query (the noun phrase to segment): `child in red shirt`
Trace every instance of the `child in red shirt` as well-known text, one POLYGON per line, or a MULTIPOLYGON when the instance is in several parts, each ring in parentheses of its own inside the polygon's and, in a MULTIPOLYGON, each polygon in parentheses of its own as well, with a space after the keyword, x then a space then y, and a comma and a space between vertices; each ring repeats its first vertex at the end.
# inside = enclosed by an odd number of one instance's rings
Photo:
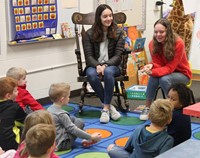
POLYGON ((18 67, 11 67, 7 72, 6 76, 11 77, 17 80, 18 82, 18 89, 17 87, 18 92, 18 96, 16 98, 16 102, 28 113, 30 113, 30 111, 41 110, 39 109, 44 109, 42 105, 36 101, 26 88, 26 84, 27 82, 26 77, 27 73, 25 69, 18 67))

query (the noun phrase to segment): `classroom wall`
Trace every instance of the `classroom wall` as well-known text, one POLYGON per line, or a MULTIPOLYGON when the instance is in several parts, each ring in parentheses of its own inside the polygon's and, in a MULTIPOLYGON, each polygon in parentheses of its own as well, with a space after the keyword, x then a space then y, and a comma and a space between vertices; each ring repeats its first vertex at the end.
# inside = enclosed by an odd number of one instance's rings
MULTIPOLYGON (((25 68, 28 72, 27 78, 28 82, 27 85, 27 89, 31 92, 33 96, 37 99, 43 98, 48 96, 48 90, 51 83, 56 82, 68 82, 71 86, 71 90, 79 89, 82 85, 76 82, 76 77, 78 76, 77 69, 76 58, 74 53, 75 43, 75 39, 70 39, 58 41, 21 45, 13 46, 9 46, 7 43, 9 35, 6 12, 5 4, 6 0, 0 0, 0 9, 1 11, 0 18, 1 19, 0 24, 0 77, 5 76, 6 71, 11 67, 15 66, 19 66, 25 68)), ((143 36, 147 38, 145 47, 147 47, 148 43, 152 37, 153 29, 153 23, 158 19, 160 15, 159 11, 154 11, 155 5, 156 0, 146 0, 147 5, 146 12, 146 31, 144 31, 143 36)), ((93 11, 93 0, 87 0, 86 4, 84 0, 80 0, 80 11, 87 12, 93 11)), ((146 48, 148 57, 149 52, 146 48)), ((70 14, 65 16, 71 16, 70 14)))

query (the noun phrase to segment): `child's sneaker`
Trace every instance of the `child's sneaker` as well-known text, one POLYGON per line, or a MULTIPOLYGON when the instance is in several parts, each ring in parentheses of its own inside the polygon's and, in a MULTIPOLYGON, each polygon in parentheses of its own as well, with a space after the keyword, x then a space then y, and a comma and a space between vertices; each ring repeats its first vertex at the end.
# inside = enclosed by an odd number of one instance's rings
POLYGON ((84 147, 88 147, 96 143, 95 141, 83 139, 82 142, 82 146, 84 147))
POLYGON ((140 115, 139 119, 144 121, 148 120, 149 108, 147 107, 143 109, 140 115))

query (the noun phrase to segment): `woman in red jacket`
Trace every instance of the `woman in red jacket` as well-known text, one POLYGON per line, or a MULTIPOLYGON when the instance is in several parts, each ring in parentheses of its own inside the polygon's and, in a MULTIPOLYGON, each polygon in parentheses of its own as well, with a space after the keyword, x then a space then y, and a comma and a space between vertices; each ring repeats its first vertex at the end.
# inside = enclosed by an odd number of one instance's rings
POLYGON ((190 80, 192 75, 186 54, 184 43, 182 39, 177 35, 172 30, 170 22, 166 19, 162 18, 155 22, 154 27, 154 33, 152 41, 151 40, 149 44, 149 48, 151 55, 152 61, 151 63, 144 66, 143 71, 150 75, 150 77, 147 88, 146 95, 147 96, 146 103, 146 107, 141 114, 140 117, 141 120, 147 120, 148 118, 148 114, 149 108, 153 99, 154 99, 156 93, 156 89, 160 86, 166 95, 168 90, 171 85, 171 84, 178 83, 182 83, 187 84, 190 80))

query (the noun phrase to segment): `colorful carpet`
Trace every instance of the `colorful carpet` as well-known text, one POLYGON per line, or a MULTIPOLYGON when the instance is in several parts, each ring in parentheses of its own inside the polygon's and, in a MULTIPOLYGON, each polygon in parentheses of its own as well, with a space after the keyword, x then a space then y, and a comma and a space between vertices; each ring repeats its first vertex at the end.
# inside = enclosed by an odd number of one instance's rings
MULTIPOLYGON (((83 129, 89 133, 100 132, 102 135, 102 140, 94 145, 87 148, 84 148, 81 144, 81 139, 77 139, 72 149, 67 151, 57 152, 55 153, 58 155, 62 158, 109 158, 109 157, 106 151, 108 145, 114 143, 120 146, 124 146, 128 138, 133 131, 138 126, 149 123, 149 121, 140 121, 138 117, 139 117, 139 114, 137 113, 130 112, 126 113, 122 113, 122 118, 118 121, 111 121, 110 123, 106 124, 101 124, 99 121, 100 114, 101 108, 98 108, 90 106, 84 106, 83 109, 83 113, 81 114, 78 113, 79 108, 77 104, 71 104, 71 103, 67 106, 63 108, 70 113, 70 114, 83 119, 85 123, 85 128, 83 129)), ((200 124, 196 123, 192 123, 192 135, 191 139, 196 139, 200 140, 200 124)))

